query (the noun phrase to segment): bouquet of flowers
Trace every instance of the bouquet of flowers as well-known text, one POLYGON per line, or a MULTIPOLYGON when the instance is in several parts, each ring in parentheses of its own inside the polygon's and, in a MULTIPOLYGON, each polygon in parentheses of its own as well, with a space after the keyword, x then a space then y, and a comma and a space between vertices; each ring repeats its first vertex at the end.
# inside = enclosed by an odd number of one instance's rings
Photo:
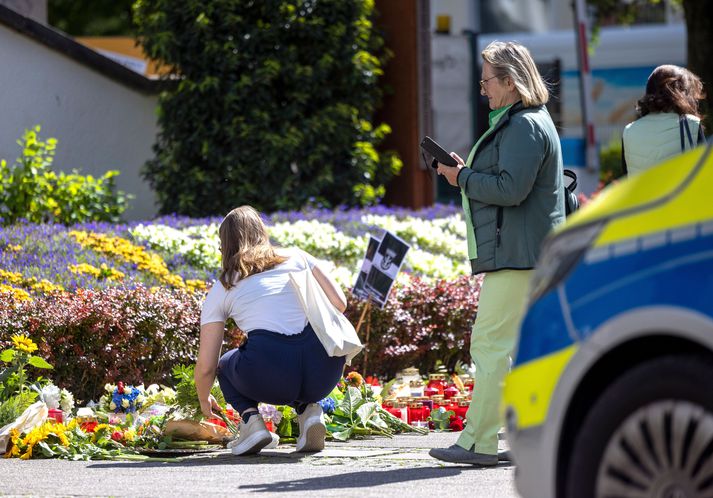
POLYGON ((142 407, 146 400, 145 391, 143 385, 137 386, 126 385, 122 382, 118 382, 117 385, 106 384, 105 387, 106 394, 100 399, 100 406, 107 412, 130 414, 128 413, 134 413, 142 407))

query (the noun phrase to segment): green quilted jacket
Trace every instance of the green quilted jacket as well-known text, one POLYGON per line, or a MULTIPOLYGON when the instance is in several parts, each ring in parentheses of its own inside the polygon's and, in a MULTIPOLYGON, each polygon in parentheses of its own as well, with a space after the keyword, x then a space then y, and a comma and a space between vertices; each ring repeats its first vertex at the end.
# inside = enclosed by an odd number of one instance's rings
POLYGON ((470 167, 461 169, 457 181, 469 199, 478 255, 471 263, 473 274, 508 269, 530 269, 535 266, 543 240, 550 230, 565 220, 562 153, 557 131, 545 106, 524 108, 519 101, 500 119, 492 133, 481 142, 470 167))

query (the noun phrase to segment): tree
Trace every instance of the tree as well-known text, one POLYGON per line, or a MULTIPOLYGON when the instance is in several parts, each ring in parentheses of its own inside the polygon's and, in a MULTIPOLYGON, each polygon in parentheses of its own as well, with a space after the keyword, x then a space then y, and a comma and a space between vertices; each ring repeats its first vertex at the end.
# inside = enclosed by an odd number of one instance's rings
POLYGON ((386 184, 402 166, 394 152, 381 153, 375 148, 390 131, 387 125, 373 126, 371 121, 380 98, 379 78, 385 56, 382 37, 372 28, 373 0, 257 0, 201 0, 138 0, 133 9, 140 42, 148 55, 173 67, 179 79, 176 89, 160 95, 159 136, 154 148, 156 155, 145 167, 145 176, 157 192, 161 213, 175 212, 196 216, 223 213, 239 204, 250 204, 264 211, 298 208, 309 202, 329 206, 375 203, 383 196, 386 184))
MULTIPOLYGON (((705 127, 710 132, 713 128, 713 72, 713 18, 713 1, 707 0, 672 0, 683 7, 687 30, 687 48, 688 58, 687 67, 702 79, 707 95, 706 101, 702 103, 702 112, 706 116, 705 127)), ((626 24, 631 23, 635 18, 640 9, 648 5, 662 5, 660 0, 587 0, 588 4, 595 8, 595 24, 599 25, 606 20, 612 20, 626 24)))
POLYGON ((130 35, 132 31, 131 8, 134 0, 48 0, 48 18, 49 24, 73 36, 105 36, 130 35))
POLYGON ((682 0, 685 16, 688 36, 687 40, 688 68, 702 78, 707 95, 706 104, 703 110, 706 116, 706 128, 710 134, 713 129, 713 20, 713 3, 709 0, 682 0))

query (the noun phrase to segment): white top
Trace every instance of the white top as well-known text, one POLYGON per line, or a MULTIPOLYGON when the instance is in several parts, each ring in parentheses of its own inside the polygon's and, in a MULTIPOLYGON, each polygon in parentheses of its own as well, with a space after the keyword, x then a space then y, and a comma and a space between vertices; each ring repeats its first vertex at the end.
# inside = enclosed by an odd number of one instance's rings
MULTIPOLYGON (((644 116, 626 126, 623 133, 623 142, 628 175, 636 174, 662 162, 667 159, 681 153, 679 115, 674 113, 652 113, 644 116)), ((695 148, 698 137, 699 119, 691 115, 686 115, 695 148)), ((684 130, 684 140, 686 151, 691 148, 687 136, 684 130)))
POLYGON ((248 333, 252 330, 263 329, 286 335, 294 335, 300 333, 307 324, 307 319, 297 294, 288 276, 292 272, 305 270, 305 261, 302 256, 307 259, 310 269, 314 267, 317 260, 307 253, 298 249, 279 249, 279 254, 290 257, 286 261, 269 270, 238 280, 236 284, 227 291, 218 280, 210 289, 203 305, 201 313, 201 325, 216 322, 225 322, 230 316, 242 331, 248 333))

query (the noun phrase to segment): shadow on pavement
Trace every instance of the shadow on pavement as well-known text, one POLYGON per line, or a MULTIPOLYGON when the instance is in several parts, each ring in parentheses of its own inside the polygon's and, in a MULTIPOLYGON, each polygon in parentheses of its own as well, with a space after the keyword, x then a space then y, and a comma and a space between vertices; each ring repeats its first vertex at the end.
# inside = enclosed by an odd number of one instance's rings
POLYGON ((276 492, 313 491, 354 488, 365 488, 388 484, 429 479, 437 479, 459 475, 464 468, 419 467, 421 468, 400 469, 383 471, 361 471, 343 474, 336 476, 327 476, 289 480, 270 483, 241 485, 238 489, 246 491, 259 492, 276 492))
POLYGON ((180 458, 173 461, 169 460, 165 461, 159 460, 137 461, 123 461, 109 462, 103 461, 89 466, 86 468, 145 468, 179 466, 183 467, 188 466, 236 465, 276 464, 289 463, 298 463, 309 454, 278 456, 271 455, 267 456, 263 455, 245 456, 238 457, 233 455, 228 452, 207 456, 199 456, 187 458, 180 458))

